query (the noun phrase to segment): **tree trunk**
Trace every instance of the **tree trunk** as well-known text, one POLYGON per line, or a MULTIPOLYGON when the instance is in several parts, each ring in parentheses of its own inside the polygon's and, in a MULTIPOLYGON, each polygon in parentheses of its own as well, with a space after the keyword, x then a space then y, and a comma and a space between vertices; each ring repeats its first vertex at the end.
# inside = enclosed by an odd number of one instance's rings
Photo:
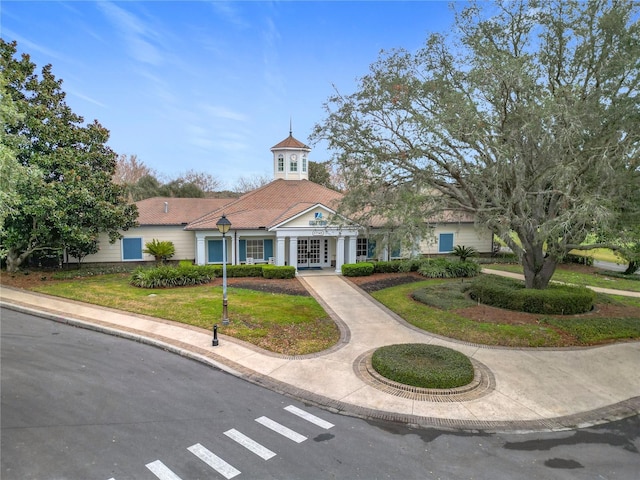
POLYGON ((640 261, 629 261, 628 267, 627 268, 624 273, 629 275, 633 274, 640 269, 640 261))
POLYGON ((27 257, 29 253, 18 254, 18 252, 13 249, 9 249, 6 257, 7 269, 7 273, 16 273, 23 262, 27 257))
POLYGON ((545 256, 541 248, 538 252, 524 252, 522 258, 522 262, 526 288, 537 289, 546 289, 554 273, 558 263, 557 259, 553 258, 549 256, 545 256))

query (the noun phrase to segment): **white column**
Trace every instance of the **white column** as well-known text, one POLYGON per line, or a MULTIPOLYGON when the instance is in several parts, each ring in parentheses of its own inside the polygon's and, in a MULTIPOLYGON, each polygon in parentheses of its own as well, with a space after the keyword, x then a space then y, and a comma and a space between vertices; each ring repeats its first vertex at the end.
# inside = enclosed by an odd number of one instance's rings
POLYGON ((297 269, 298 258, 297 257, 297 237, 290 237, 289 240, 290 240, 289 247, 289 265, 292 266, 297 269))
POLYGON ((285 237, 277 237, 276 264, 276 265, 280 266, 284 266, 285 264, 285 237))
POLYGON ((205 239, 204 234, 197 233, 196 236, 196 254, 195 263, 198 265, 205 265, 206 261, 205 246, 205 239))
POLYGON ((352 235, 353 236, 348 237, 348 254, 346 260, 345 258, 345 263, 356 263, 357 237, 352 235))
POLYGON ((384 246, 382 254, 382 260, 385 261, 389 261, 390 259, 390 246, 389 244, 390 238, 388 234, 385 234, 384 239, 384 246))
POLYGON ((344 244, 344 237, 339 235, 336 239, 336 268, 335 273, 341 273, 341 268, 344 263, 344 255, 345 251, 344 244))
POLYGON ((239 245, 239 237, 236 231, 234 236, 230 230, 229 235, 229 237, 234 239, 230 242, 231 244, 231 255, 229 259, 228 258, 230 265, 235 265, 236 263, 236 252, 239 245))

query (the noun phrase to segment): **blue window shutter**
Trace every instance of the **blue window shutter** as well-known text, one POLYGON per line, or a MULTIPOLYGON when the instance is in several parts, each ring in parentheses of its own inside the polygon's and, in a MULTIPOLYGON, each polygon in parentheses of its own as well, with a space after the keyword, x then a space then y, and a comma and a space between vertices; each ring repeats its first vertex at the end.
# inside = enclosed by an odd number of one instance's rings
POLYGON ((220 263, 223 261, 223 257, 222 240, 208 240, 208 263, 220 263))
POLYGON ((453 251, 454 233, 443 233, 439 235, 439 253, 448 253, 453 251))
POLYGON ((122 256, 123 260, 143 260, 142 249, 142 238, 122 238, 122 256))
POLYGON ((268 260, 269 258, 273 256, 273 240, 271 239, 265 239, 264 242, 264 260, 268 260))
POLYGON ((368 242, 367 253, 367 257, 370 258, 374 258, 375 251, 376 245, 376 241, 372 239, 369 239, 368 242))
POLYGON ((243 262, 246 261, 246 240, 240 240, 239 243, 239 261, 243 262))

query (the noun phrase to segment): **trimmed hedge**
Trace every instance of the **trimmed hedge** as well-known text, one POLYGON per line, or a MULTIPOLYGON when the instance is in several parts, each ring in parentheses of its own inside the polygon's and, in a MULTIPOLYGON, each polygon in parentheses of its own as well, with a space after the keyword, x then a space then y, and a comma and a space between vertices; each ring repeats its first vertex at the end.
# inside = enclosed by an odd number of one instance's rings
POLYGON ((370 275, 374 273, 374 264, 367 262, 360 262, 362 263, 348 264, 343 264, 341 270, 343 275, 348 277, 365 276, 370 275))
POLYGON ((479 264, 474 261, 465 261, 453 260, 450 258, 438 257, 440 258, 417 258, 406 260, 399 260, 372 262, 365 262, 353 264, 344 264, 342 268, 342 272, 344 276, 366 276, 375 273, 394 273, 417 272, 428 278, 449 278, 472 277, 479 275, 481 269, 479 264))
POLYGON ((264 278, 271 279, 288 279, 295 278, 295 274, 296 270, 294 266, 284 266, 266 265, 262 267, 262 274, 264 278))
POLYGON ((425 388, 444 389, 460 387, 468 384, 474 380, 474 369, 469 358, 460 352, 443 346, 424 344, 398 344, 378 348, 372 356, 372 366, 378 373, 384 377, 402 384, 425 388))
POLYGON ((399 269, 402 262, 395 260, 393 261, 378 261, 373 263, 374 269, 373 273, 396 273, 400 271, 399 269))
POLYGON ((500 308, 530 313, 561 315, 571 315, 584 313, 592 310, 596 296, 595 292, 583 287, 552 284, 545 290, 525 289, 524 282, 504 277, 491 276, 479 279, 466 286, 471 298, 485 304, 500 308))

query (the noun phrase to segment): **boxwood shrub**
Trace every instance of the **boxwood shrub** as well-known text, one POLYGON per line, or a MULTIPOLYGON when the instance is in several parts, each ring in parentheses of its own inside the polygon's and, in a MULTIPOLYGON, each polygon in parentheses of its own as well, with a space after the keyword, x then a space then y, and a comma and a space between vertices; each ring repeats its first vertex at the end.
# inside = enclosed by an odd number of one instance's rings
POLYGON ((347 264, 343 264, 341 270, 343 275, 349 277, 363 276, 367 276, 373 274, 374 270, 374 264, 367 262, 360 262, 362 263, 347 264))
POLYGON ((492 276, 476 280, 466 287, 471 297, 481 303, 501 308, 530 313, 561 315, 573 315, 587 312, 592 309, 596 296, 595 292, 583 287, 565 285, 551 284, 545 290, 529 289, 524 288, 524 282, 504 277, 492 276))
POLYGON ((396 382, 417 387, 425 388, 444 389, 460 387, 469 384, 474 379, 474 369, 469 358, 460 352, 443 346, 424 344, 398 344, 378 348, 372 356, 372 367, 382 376, 396 382))
POLYGON ((266 265, 262 267, 262 274, 264 278, 273 279, 290 279, 295 277, 296 268, 292 266, 284 266, 266 265))

